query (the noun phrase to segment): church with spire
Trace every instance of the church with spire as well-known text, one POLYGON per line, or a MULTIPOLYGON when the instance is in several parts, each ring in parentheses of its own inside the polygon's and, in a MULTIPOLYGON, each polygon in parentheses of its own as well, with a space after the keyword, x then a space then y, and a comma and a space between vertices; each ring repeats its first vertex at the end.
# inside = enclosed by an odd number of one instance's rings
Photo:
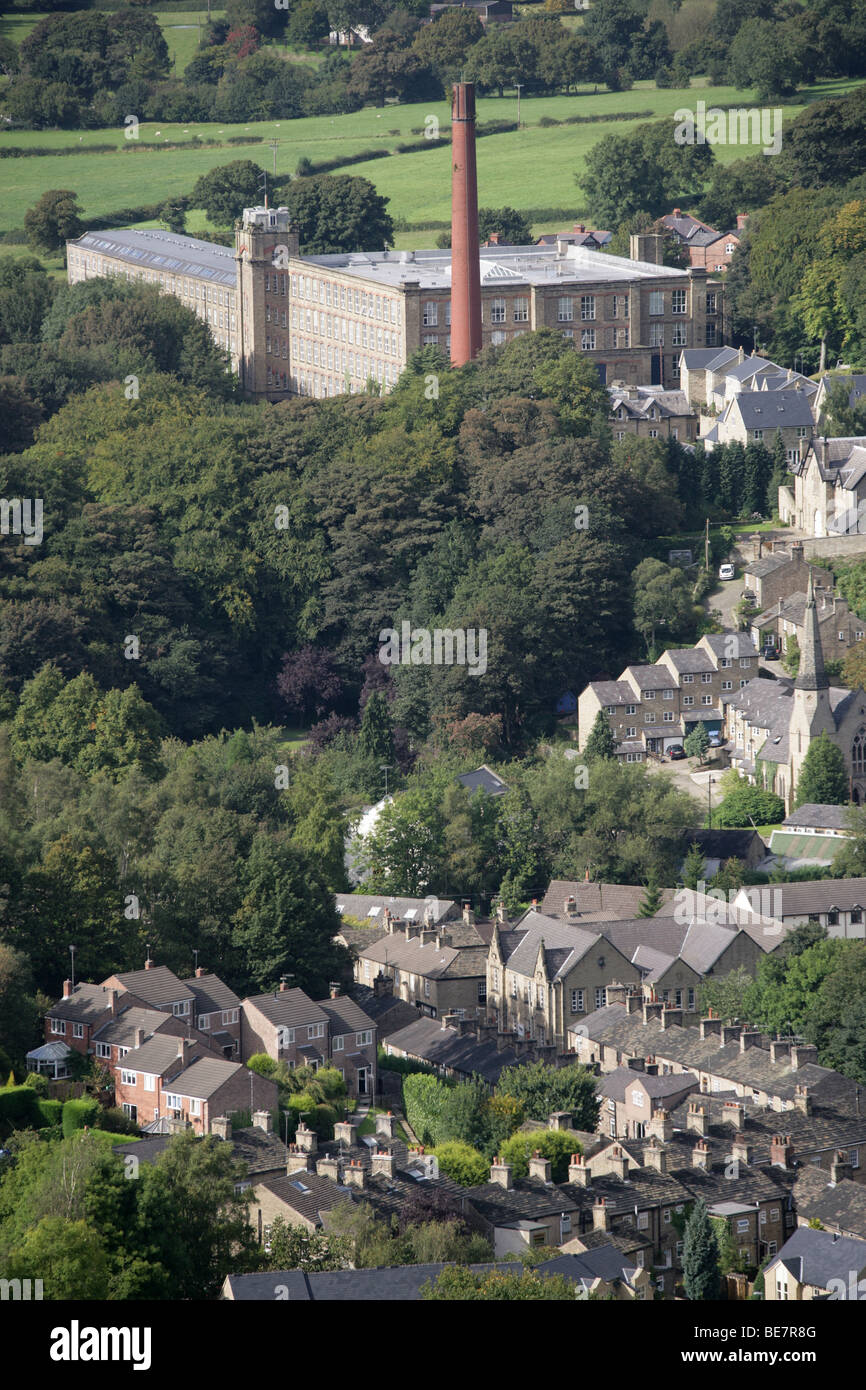
POLYGON ((852 690, 831 685, 825 670, 812 574, 810 569, 798 674, 795 679, 781 678, 775 681, 760 677, 747 683, 727 705, 726 718, 731 763, 743 776, 783 798, 788 814, 793 810, 802 768, 811 743, 824 734, 841 750, 847 770, 851 800, 858 804, 866 804, 866 692, 862 689, 852 690))

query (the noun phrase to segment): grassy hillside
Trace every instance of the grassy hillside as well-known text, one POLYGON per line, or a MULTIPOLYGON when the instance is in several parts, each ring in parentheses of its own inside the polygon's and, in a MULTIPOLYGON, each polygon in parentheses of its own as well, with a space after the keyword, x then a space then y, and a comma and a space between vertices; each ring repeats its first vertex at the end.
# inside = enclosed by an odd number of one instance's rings
MULTIPOLYGON (((75 189, 88 216, 128 206, 146 205, 190 190, 198 175, 233 159, 249 158, 271 170, 273 156, 270 147, 255 138, 278 139, 277 168, 281 174, 293 172, 302 154, 314 159, 369 149, 391 149, 434 113, 447 126, 450 112, 445 102, 367 109, 350 115, 220 126, 212 123, 142 125, 139 142, 126 142, 122 130, 1 132, 0 139, 15 145, 68 148, 111 142, 116 151, 0 161, 0 232, 23 226, 24 211, 48 188, 75 189), (251 144, 157 150, 167 142, 185 144, 196 134, 223 140, 248 133, 251 144)), ((651 111, 657 119, 702 98, 708 103, 752 105, 750 95, 730 87, 692 87, 691 92, 658 90, 650 83, 638 83, 629 93, 587 92, 578 95, 533 98, 522 102, 524 129, 479 140, 480 203, 486 206, 512 205, 521 210, 555 206, 589 214, 573 175, 579 174, 586 152, 607 133, 624 133, 640 121, 616 120, 543 128, 537 124, 542 117, 615 115, 622 112, 651 111)), ((450 154, 445 144, 420 153, 400 154, 351 167, 349 171, 366 175, 389 200, 391 213, 412 223, 449 219, 450 207, 450 154)), ((799 103, 783 108, 789 121, 811 100, 838 95, 856 86, 857 82, 824 82, 802 93, 799 103)), ((514 99, 483 98, 479 103, 480 120, 515 118, 514 99)), ((716 147, 716 156, 726 163, 751 152, 749 147, 716 147)), ((429 242, 429 234, 402 244, 429 242)))

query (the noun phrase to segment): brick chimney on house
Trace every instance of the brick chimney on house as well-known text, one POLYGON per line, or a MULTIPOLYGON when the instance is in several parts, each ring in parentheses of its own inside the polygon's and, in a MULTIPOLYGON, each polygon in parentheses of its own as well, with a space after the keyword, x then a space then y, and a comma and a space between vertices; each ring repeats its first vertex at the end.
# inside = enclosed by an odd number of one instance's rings
POLYGON ((830 1181, 835 1184, 846 1179, 853 1180, 853 1167, 846 1150, 836 1150, 833 1154, 830 1166, 830 1181))
POLYGON ((72 981, 69 979, 65 979, 63 983, 63 998, 67 999, 71 996, 73 989, 72 981))
POLYGON ((288 1147, 286 1171, 287 1177, 297 1172, 305 1172, 309 1171, 308 1163, 309 1159, 308 1154, 300 1149, 297 1144, 290 1144, 288 1147))
POLYGON ((670 1113, 665 1109, 659 1109, 652 1114, 648 1127, 649 1135, 665 1144, 673 1139, 673 1123, 670 1113))
POLYGON ((375 1133, 377 1137, 382 1136, 389 1138, 393 1138, 395 1121, 392 1112, 389 1111, 385 1114, 380 1114, 376 1116, 376 1126, 375 1133))
POLYGON ((606 1231, 610 1230, 611 1224, 610 1214, 607 1208, 605 1198, 599 1196, 595 1201, 593 1207, 593 1229, 606 1231))
POLYGON ((141 1028, 136 1028, 134 1031, 134 1047, 138 1048, 142 1046, 144 1042, 146 1034, 145 1033, 145 1029, 141 1028))
POLYGON ((794 1105, 805 1115, 811 1115, 812 1111, 812 1099, 808 1087, 797 1085, 795 1089, 794 1105))
POLYGON ((665 1030, 674 1026, 682 1027, 683 1011, 681 1007, 677 1007, 671 1004, 665 1004, 660 1016, 660 1022, 663 1029, 665 1030))
POLYGON ((465 365, 478 354, 482 346, 481 291, 478 219, 478 199, 475 136, 475 88, 473 83, 458 82, 453 86, 451 135, 452 187, 451 263, 451 363, 455 366, 465 365))
POLYGON ((344 1143, 350 1147, 354 1146, 356 1142, 357 1126, 355 1123, 348 1121, 338 1121, 334 1127, 334 1136, 335 1142, 344 1143))
POLYGON ((567 1130, 572 1128, 573 1122, 573 1116, 572 1112, 562 1111, 551 1112, 548 1118, 548 1128, 552 1130, 567 1130))
POLYGON ((256 1111, 252 1115, 252 1124, 254 1128, 260 1129, 266 1133, 273 1133, 273 1123, 271 1111, 261 1109, 256 1111))
POLYGON ((771 1040, 770 1045, 770 1058, 772 1063, 780 1063, 790 1056, 791 1041, 771 1040))
POLYGON ((750 1048, 759 1046, 763 1034, 758 1030, 752 1030, 744 1029, 739 1038, 741 1054, 745 1052, 750 1048))
POLYGON ((338 1183, 339 1177, 339 1161, 336 1155, 326 1155, 316 1160, 316 1174, 338 1183))
POLYGON ((279 986, 279 992, 287 992, 289 989, 289 985, 285 980, 281 980, 279 986))
POLYGON ((622 1149, 619 1145, 614 1145, 611 1149, 608 1155, 608 1171, 614 1176, 623 1181, 626 1180, 628 1173, 628 1159, 622 1149))
POLYGON ((295 1142, 298 1149, 305 1153, 315 1153, 317 1149, 317 1145, 318 1141, 316 1132, 308 1128, 302 1119, 296 1131, 295 1142))
POLYGON ((340 983, 336 981, 329 982, 329 997, 332 999, 336 999, 340 997, 341 989, 340 983))
POLYGON ((744 1129, 745 1117, 745 1108, 741 1103, 730 1101, 725 1101, 723 1105, 723 1122, 730 1124, 738 1131, 744 1129))
POLYGON ((771 1140, 770 1149, 770 1161, 771 1165, 788 1169, 792 1167, 794 1150, 792 1145, 790 1135, 774 1135, 771 1140))
POLYGON ((743 1135, 739 1134, 733 1140, 731 1148, 731 1158, 740 1163, 750 1164, 752 1160, 752 1148, 743 1135))
POLYGON ((585 1188, 589 1186, 590 1180, 590 1172, 581 1153, 576 1153, 571 1155, 568 1171, 568 1182, 585 1188))
POLYGON ((147 970, 154 968, 154 963, 152 959, 148 957, 145 962, 144 967, 147 970))
POLYGON ((204 967, 198 966, 195 970, 195 977, 200 979, 206 974, 204 967))
POLYGON ((566 897, 564 904, 564 912, 567 917, 576 917, 579 915, 576 897, 572 893, 566 897))
POLYGON ((496 1183, 508 1190, 513 1187, 512 1170, 511 1165, 503 1161, 497 1156, 494 1158, 490 1168, 490 1179, 491 1183, 496 1183))
POLYGON ((707 1113, 704 1106, 700 1106, 694 1102, 690 1102, 687 1114, 687 1129, 703 1136, 706 1134, 708 1126, 707 1121, 707 1113))
POLYGON ((395 1156, 392 1152, 385 1150, 378 1150, 373 1152, 372 1157, 372 1176, 381 1175, 388 1178, 393 1178, 395 1170, 395 1156))
POLYGON ((710 1151, 706 1140, 702 1138, 696 1144, 692 1152, 692 1166, 707 1171, 710 1165, 710 1151))
POLYGON ((741 213, 736 215, 736 226, 738 231, 743 229, 748 219, 748 213, 741 213))
POLYGON ((218 1116, 211 1120, 210 1125, 210 1133, 224 1140, 232 1140, 232 1122, 230 1118, 226 1116, 218 1116))
POLYGON ((742 1031, 742 1027, 738 1025, 723 1025, 720 1031, 720 1047, 723 1048, 731 1043, 738 1042, 742 1031))
POLYGON ((806 1065, 817 1063, 817 1046, 812 1044, 798 1043, 791 1045, 790 1058, 791 1070, 797 1070, 806 1065))
POLYGON ((185 1068, 189 1064, 192 1045, 188 1039, 182 1038, 178 1039, 177 1055, 181 1060, 185 1068))
POLYGON ((364 1168, 359 1160, 353 1160, 344 1166, 343 1171, 343 1182, 345 1186, 352 1186, 362 1189, 365 1187, 366 1179, 366 1174, 364 1168))
POLYGON ((650 1167, 663 1174, 667 1172, 668 1156, 667 1148, 661 1144, 656 1136, 652 1135, 644 1151, 644 1161, 646 1167, 650 1167))
POLYGON ((699 1020, 699 1033, 702 1040, 712 1035, 720 1035, 722 1024, 720 1019, 710 1016, 699 1020))
POLYGON ((542 1181, 549 1186, 552 1182, 552 1165, 550 1160, 542 1156, 537 1149, 529 1159, 529 1166, 528 1177, 542 1181))
POLYGON ((394 980, 392 976, 386 975, 380 971, 374 979, 373 984, 373 989, 374 997, 378 998, 393 995, 394 980))

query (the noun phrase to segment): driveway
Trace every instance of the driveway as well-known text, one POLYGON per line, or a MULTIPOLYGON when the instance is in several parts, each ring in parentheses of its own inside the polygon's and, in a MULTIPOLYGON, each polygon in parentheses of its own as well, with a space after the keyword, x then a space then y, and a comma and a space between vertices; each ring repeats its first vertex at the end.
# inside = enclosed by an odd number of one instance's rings
POLYGON ((721 800, 720 783, 721 775, 726 769, 718 765, 701 767, 696 757, 672 762, 666 759, 662 764, 654 759, 648 760, 646 765, 651 772, 661 772, 670 777, 677 787, 691 796, 699 809, 701 822, 708 814, 708 784, 709 782, 709 805, 715 810, 721 800))

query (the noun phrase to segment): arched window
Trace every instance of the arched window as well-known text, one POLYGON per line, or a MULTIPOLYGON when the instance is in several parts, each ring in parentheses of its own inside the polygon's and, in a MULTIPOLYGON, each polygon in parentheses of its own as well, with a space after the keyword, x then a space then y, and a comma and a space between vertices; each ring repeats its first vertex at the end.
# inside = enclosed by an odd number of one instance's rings
POLYGON ((852 746, 852 769, 854 777, 866 775, 866 728, 860 727, 855 735, 852 746))

